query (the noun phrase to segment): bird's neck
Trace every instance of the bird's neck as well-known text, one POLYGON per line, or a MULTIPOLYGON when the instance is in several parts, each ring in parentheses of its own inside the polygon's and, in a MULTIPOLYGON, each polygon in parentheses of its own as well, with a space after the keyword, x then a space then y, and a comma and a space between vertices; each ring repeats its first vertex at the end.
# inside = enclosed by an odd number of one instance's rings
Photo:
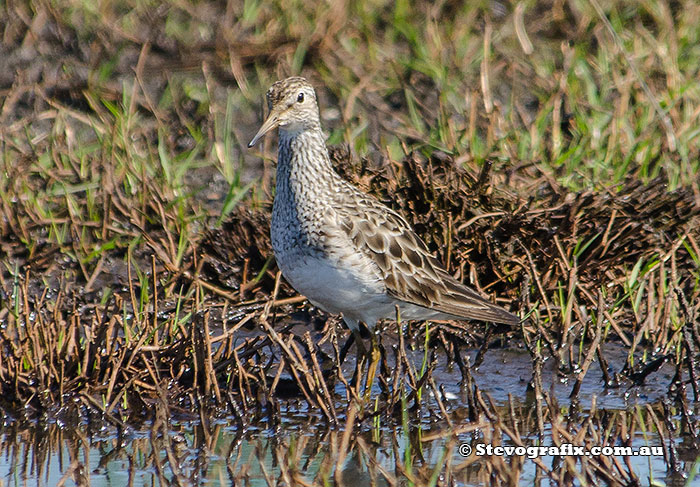
POLYGON ((280 129, 277 174, 277 189, 295 194, 300 191, 319 192, 333 192, 341 178, 333 169, 325 142, 325 137, 320 127, 314 127, 301 130, 291 131, 280 129))

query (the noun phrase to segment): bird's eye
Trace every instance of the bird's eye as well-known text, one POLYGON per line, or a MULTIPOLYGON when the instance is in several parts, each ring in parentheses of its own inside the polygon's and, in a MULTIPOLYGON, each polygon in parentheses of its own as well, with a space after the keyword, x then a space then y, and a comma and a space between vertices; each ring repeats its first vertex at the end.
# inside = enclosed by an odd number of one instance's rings
POLYGON ((298 94, 297 101, 298 102, 300 103, 304 101, 304 93, 302 92, 298 94))

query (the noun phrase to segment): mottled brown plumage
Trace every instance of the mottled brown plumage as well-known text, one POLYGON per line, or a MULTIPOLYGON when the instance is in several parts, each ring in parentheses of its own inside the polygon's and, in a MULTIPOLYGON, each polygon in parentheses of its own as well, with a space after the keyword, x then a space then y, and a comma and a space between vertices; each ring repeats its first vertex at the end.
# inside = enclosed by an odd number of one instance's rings
POLYGON ((403 217, 371 196, 363 193, 340 177, 332 167, 321 128, 315 91, 304 78, 294 77, 274 83, 267 93, 269 116, 249 145, 253 145, 268 131, 279 128, 279 143, 276 191, 271 226, 272 243, 278 264, 284 276, 294 288, 316 305, 330 313, 341 313, 350 328, 357 331, 360 320, 372 328, 379 319, 395 318, 395 306, 399 304, 402 318, 419 320, 434 319, 478 320, 509 324, 519 324, 517 317, 487 300, 448 274, 403 217))

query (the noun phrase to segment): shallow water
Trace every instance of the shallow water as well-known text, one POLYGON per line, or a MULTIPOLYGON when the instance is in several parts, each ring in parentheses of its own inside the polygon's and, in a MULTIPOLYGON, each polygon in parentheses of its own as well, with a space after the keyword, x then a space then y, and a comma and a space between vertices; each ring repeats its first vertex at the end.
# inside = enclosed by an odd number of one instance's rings
MULTIPOLYGON (((146 430, 123 435, 107 431, 87 436, 80 433, 63 431, 56 424, 45 427, 43 442, 37 433, 26 430, 19 435, 4 433, 0 436, 4 453, 0 461, 0 480, 4 486, 34 485, 54 486, 65 480, 65 485, 77 485, 73 471, 79 472, 92 486, 140 486, 169 485, 177 476, 166 462, 166 454, 158 447, 160 440, 146 430), (154 447, 158 454, 158 461, 153 456, 154 447)), ((171 434, 176 445, 178 477, 186 479, 183 485, 230 485, 245 478, 250 486, 268 486, 265 478, 280 479, 280 463, 298 462, 304 478, 308 480, 324 476, 322 468, 329 460, 328 443, 338 440, 337 433, 315 429, 307 425, 290 425, 278 431, 248 431, 243 434, 233 425, 218 425, 206 436, 197 423, 173 424, 171 434), (292 460, 284 456, 294 447, 302 449, 292 460)), ((404 462, 409 441, 405 435, 383 431, 378 444, 372 444, 369 432, 343 464, 343 480, 346 485, 369 485, 373 478, 376 485, 390 485, 369 463, 367 458, 372 455, 387 472, 394 472, 397 458, 404 462)), ((453 464, 458 465, 465 460, 456 446, 447 451, 446 440, 435 440, 424 445, 422 455, 412 454, 418 468, 434 469, 445 454, 451 455, 453 464)), ((681 485, 673 476, 667 476, 663 456, 631 457, 632 468, 641 479, 650 478, 681 485)), ((479 485, 478 462, 453 474, 456 485, 479 485)), ((659 437, 653 434, 638 432, 631 443, 634 448, 659 445, 659 437)), ((521 485, 532 485, 537 476, 534 463, 525 459, 526 464, 521 475, 521 485)), ((459 439, 468 445, 472 439, 472 435, 464 435, 459 439)), ((543 456, 542 460, 549 465, 555 460, 552 456, 543 456)), ((684 468, 690 472, 693 459, 689 459, 684 468)), ((325 475, 332 479, 333 471, 325 475)))
MULTIPOLYGON (((448 461, 452 485, 479 485, 483 477, 483 460, 469 461, 460 452, 460 444, 475 448, 484 441, 484 432, 469 430, 469 422, 459 413, 466 392, 459 384, 459 372, 444 366, 433 371, 436 381, 444 386, 447 407, 453 414, 454 427, 467 429, 452 442, 443 434, 447 426, 431 419, 428 406, 421 417, 405 426, 380 422, 366 427, 349 441, 349 450, 339 475, 334 471, 344 428, 328 426, 321 414, 307 409, 303 401, 289 400, 279 412, 280 423, 270 427, 266 417, 244 427, 234 421, 218 420, 204 428, 199 421, 172 419, 166 428, 148 422, 138 427, 121 430, 87 413, 76 425, 61 419, 60 411, 44 421, 21 421, 6 413, 0 433, 0 486, 39 485, 145 486, 164 485, 277 485, 278 478, 286 485, 294 485, 298 479, 334 482, 338 485, 391 485, 386 476, 405 485, 407 461, 413 476, 428 483, 448 461)), ((665 398, 673 367, 666 366, 657 371, 644 387, 603 389, 600 371, 591 366, 580 392, 578 405, 568 399, 572 384, 562 380, 550 364, 545 362, 542 383, 554 393, 565 419, 585 421, 595 398, 596 409, 610 415, 642 416, 647 405, 654 407, 665 398)), ((492 398, 497 409, 513 409, 522 424, 521 433, 526 444, 537 445, 539 440, 532 419, 532 403, 525 391, 532 372, 530 355, 518 350, 489 350, 481 366, 472 373, 481 390, 492 398)), ((663 455, 629 457, 630 467, 646 486, 652 480, 670 485, 683 485, 697 470, 698 450, 676 441, 682 474, 669 474, 663 455)), ((638 428, 630 433, 632 448, 661 446, 662 440, 653 430, 638 428)), ((524 459, 520 475, 521 486, 541 483, 541 475, 531 459, 524 459)), ((611 368, 619 370, 625 358, 623 349, 609 349, 607 355, 611 368)), ((560 460, 551 456, 539 458, 550 467, 560 460)), ((418 365, 423 357, 419 350, 411 357, 418 365)), ((550 436, 542 440, 544 445, 552 445, 550 436)), ((514 445, 504 437, 503 446, 514 445)), ((700 412, 696 406, 693 416, 697 419, 700 412)))

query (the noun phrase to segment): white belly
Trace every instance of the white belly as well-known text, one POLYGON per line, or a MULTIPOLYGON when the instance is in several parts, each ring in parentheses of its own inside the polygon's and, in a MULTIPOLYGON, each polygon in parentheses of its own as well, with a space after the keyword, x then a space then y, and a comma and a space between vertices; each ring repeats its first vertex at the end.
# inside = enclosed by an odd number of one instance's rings
POLYGON ((293 259, 284 258, 277 261, 286 280, 301 294, 307 297, 313 304, 330 313, 341 313, 348 318, 373 324, 378 318, 376 309, 389 303, 390 298, 386 296, 383 285, 369 273, 354 272, 345 267, 339 267, 336 263, 326 259, 320 259, 314 256, 299 256, 293 259))
POLYGON ((300 221, 297 210, 290 201, 284 200, 278 181, 278 192, 275 197, 271 226, 271 239, 277 263, 284 277, 295 290, 309 299, 311 303, 325 311, 333 314, 342 313, 347 324, 353 328, 360 320, 372 328, 379 319, 393 319, 396 315, 395 305, 400 304, 403 319, 429 319, 443 314, 397 300, 389 295, 376 263, 360 249, 355 248, 353 242, 341 231, 333 232, 329 229, 338 229, 340 225, 339 219, 332 207, 313 212, 307 208, 306 212, 314 213, 314 218, 300 221))

